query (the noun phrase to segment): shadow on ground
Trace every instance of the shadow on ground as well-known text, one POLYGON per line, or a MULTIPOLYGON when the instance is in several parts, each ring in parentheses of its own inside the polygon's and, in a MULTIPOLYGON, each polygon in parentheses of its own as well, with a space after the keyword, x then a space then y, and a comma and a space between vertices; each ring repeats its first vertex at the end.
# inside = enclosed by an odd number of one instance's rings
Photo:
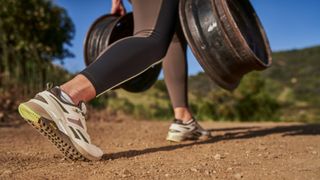
POLYGON ((281 136, 304 136, 311 135, 313 136, 320 135, 320 124, 299 124, 301 125, 281 126, 274 127, 268 128, 263 128, 256 126, 246 127, 232 128, 210 129, 208 130, 212 132, 224 131, 226 133, 223 135, 215 135, 207 140, 193 142, 185 144, 178 144, 159 147, 149 148, 141 150, 132 150, 114 153, 104 155, 103 160, 115 159, 124 158, 129 158, 141 155, 158 152, 163 151, 170 151, 190 146, 197 145, 205 144, 214 143, 221 141, 235 140, 240 139, 247 139, 261 137, 274 134, 284 134, 281 136))

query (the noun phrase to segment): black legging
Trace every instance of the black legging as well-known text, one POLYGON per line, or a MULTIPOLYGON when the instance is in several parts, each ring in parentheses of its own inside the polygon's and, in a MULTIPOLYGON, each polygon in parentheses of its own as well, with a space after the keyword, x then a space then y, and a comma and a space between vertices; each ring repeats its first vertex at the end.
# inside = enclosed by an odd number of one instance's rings
POLYGON ((178 14, 178 4, 179 0, 132 0, 134 21, 134 36, 122 39, 114 43, 101 53, 95 62, 91 64, 80 73, 88 78, 95 88, 97 96, 138 75, 143 72, 151 66, 164 60, 163 63, 165 79, 173 106, 174 107, 187 107, 187 64, 185 58, 185 54, 186 44, 181 33, 173 33, 182 31, 177 24, 178 14))

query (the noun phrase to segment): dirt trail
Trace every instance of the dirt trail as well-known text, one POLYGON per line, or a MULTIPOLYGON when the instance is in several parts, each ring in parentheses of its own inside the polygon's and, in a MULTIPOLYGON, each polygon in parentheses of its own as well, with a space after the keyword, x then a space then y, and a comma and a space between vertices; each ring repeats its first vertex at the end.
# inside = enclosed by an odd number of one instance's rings
POLYGON ((57 151, 53 145, 28 125, 24 124, 19 127, 0 127, 0 180, 9 178, 20 179, 117 179, 123 178, 130 179, 309 179, 320 179, 320 125, 293 124, 283 123, 279 124, 271 123, 227 123, 203 122, 203 126, 211 130, 214 135, 212 139, 194 142, 190 141, 182 143, 171 143, 164 140, 166 135, 169 122, 151 121, 136 121, 127 119, 122 121, 104 122, 89 122, 88 127, 94 143, 100 146, 106 153, 100 162, 69 162, 57 151))

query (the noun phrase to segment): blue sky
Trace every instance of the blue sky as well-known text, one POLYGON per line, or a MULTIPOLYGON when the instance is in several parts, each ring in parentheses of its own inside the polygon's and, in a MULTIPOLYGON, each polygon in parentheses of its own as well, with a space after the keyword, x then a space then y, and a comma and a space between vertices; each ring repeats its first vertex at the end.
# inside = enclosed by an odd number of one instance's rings
MULTIPOLYGON (((320 0, 307 0, 303 1, 299 0, 251 0, 252 3, 268 35, 271 47, 273 51, 304 48, 315 45, 320 45, 320 0)), ((57 0, 53 0, 53 2, 66 9, 69 15, 72 19, 75 25, 76 31, 75 37, 72 42, 73 46, 68 48, 75 54, 74 58, 65 59, 64 67, 72 72, 80 71, 85 67, 83 59, 83 42, 86 32, 93 21, 100 16, 109 12, 110 10, 111 0, 93 0, 87 1, 57 0)), ((202 70, 202 69, 189 50, 188 52, 189 74, 194 74, 202 70)), ((124 1, 127 9, 131 10, 130 4, 125 0, 124 1)))

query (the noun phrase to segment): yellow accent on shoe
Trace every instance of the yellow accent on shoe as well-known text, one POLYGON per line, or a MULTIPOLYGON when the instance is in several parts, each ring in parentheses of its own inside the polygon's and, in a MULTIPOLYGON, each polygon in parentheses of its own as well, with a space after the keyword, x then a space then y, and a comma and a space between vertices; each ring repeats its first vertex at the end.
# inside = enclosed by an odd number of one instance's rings
POLYGON ((31 121, 35 123, 38 123, 40 118, 42 117, 36 113, 26 105, 23 103, 21 103, 18 108, 19 113, 23 118, 31 121))

